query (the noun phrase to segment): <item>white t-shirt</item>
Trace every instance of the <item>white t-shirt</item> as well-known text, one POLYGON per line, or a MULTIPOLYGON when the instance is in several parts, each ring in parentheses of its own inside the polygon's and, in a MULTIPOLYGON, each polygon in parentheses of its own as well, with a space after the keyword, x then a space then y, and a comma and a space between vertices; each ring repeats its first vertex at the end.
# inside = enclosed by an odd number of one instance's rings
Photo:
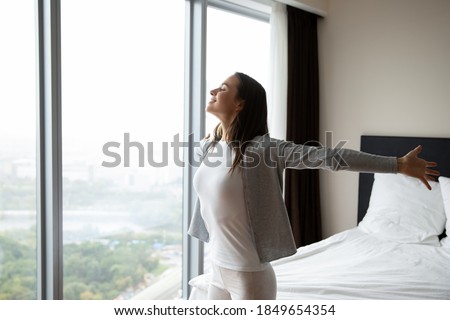
POLYGON ((193 182, 201 203, 201 213, 210 237, 210 258, 213 263, 221 267, 241 271, 260 271, 266 267, 268 263, 261 263, 257 253, 250 226, 249 216, 246 211, 241 173, 238 166, 230 177, 229 173, 234 157, 234 153, 225 141, 219 141, 207 154, 194 176, 193 182))

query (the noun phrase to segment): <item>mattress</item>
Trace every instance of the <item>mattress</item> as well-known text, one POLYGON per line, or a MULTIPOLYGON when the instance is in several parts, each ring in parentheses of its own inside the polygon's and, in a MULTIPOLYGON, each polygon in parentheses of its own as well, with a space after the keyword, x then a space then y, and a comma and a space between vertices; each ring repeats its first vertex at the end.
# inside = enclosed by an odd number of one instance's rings
POLYGON ((278 290, 277 299, 398 299, 450 299, 450 247, 423 245, 425 244, 409 244, 385 241, 365 233, 357 227, 340 233, 329 238, 311 245, 300 248, 295 255, 272 262, 278 281, 278 290))

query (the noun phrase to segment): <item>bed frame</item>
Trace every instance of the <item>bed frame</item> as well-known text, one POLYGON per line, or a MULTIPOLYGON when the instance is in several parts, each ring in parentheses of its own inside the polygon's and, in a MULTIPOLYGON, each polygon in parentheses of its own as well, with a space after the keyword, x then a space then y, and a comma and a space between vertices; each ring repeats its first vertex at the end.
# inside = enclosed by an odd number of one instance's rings
MULTIPOLYGON (((450 138, 431 138, 409 137, 379 136, 362 135, 361 138, 361 151, 380 155, 391 156, 402 156, 419 145, 422 145, 423 149, 420 155, 421 158, 439 163, 437 169, 442 176, 450 177, 450 138)), ((370 196, 374 179, 374 175, 369 173, 360 173, 359 180, 358 211, 358 223, 362 220, 368 208, 370 196)), ((445 237, 445 233, 441 237, 445 237)))

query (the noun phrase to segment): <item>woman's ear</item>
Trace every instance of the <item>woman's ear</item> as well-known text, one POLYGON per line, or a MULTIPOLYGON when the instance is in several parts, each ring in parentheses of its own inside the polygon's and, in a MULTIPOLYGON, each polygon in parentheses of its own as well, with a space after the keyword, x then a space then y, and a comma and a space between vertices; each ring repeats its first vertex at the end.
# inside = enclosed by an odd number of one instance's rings
POLYGON ((236 105, 235 111, 238 112, 239 112, 243 109, 245 102, 245 100, 239 100, 236 105))

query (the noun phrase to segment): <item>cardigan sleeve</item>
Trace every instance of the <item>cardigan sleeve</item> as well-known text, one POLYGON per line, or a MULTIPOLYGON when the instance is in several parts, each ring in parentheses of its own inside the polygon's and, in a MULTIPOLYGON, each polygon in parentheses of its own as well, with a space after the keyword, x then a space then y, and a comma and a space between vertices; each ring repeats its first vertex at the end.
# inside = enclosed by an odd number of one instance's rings
POLYGON ((278 141, 277 146, 278 156, 285 168, 302 169, 325 169, 334 171, 343 170, 363 172, 393 173, 397 173, 397 158, 371 154, 350 149, 340 148, 335 149, 331 148, 310 146, 283 141, 278 141))
POLYGON ((201 215, 201 206, 200 201, 197 197, 196 201, 192 218, 191 222, 188 229, 188 234, 204 242, 209 242, 209 234, 206 227, 203 219, 201 215))

